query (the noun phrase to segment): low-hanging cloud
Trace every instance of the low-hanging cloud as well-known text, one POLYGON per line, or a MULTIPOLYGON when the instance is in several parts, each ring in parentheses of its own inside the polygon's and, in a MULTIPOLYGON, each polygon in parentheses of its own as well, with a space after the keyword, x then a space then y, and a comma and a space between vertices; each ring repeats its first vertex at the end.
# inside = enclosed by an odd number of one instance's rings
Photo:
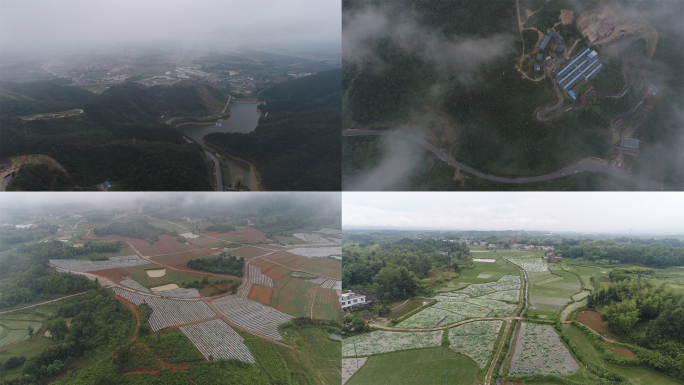
POLYGON ((431 29, 421 25, 415 12, 405 9, 397 10, 397 4, 392 2, 391 7, 370 5, 357 10, 343 12, 343 57, 346 62, 353 63, 370 62, 376 64, 383 64, 381 59, 374 53, 374 41, 385 38, 408 55, 417 55, 426 62, 436 65, 439 70, 452 72, 463 83, 473 82, 473 76, 478 67, 502 58, 512 50, 515 37, 509 34, 499 34, 482 38, 461 37, 457 36, 451 37, 445 35, 440 31, 431 29))
POLYGON ((418 171, 425 168, 423 156, 424 151, 421 146, 404 138, 400 132, 394 132, 380 137, 380 146, 382 153, 382 159, 379 165, 371 170, 354 177, 345 187, 345 190, 359 191, 400 190, 409 188, 409 178, 418 171))

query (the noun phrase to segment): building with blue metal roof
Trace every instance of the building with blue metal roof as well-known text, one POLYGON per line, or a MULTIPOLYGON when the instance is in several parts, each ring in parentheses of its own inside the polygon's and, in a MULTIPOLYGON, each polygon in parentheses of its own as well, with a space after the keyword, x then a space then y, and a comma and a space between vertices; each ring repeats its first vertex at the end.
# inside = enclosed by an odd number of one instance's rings
POLYGON ((536 60, 537 60, 541 61, 543 59, 543 55, 540 53, 539 52, 536 56, 536 60))
POLYGON ((111 185, 110 182, 106 181, 104 183, 108 188, 112 186, 111 185))
POLYGON ((655 96, 659 90, 659 88, 655 88, 655 91, 654 89, 653 93, 655 96))
POLYGON ((534 66, 534 70, 537 71, 541 70, 540 69, 540 65, 536 64, 534 66))
POLYGON ((574 101, 576 98, 576 97, 575 93, 571 90, 569 92, 568 90, 568 94, 574 101))
POLYGON ((556 38, 556 44, 559 45, 563 42, 562 41, 561 38, 556 38))
POLYGON ((545 35, 542 39, 538 45, 539 48, 543 50, 545 49, 550 40, 550 37, 547 35, 545 35))
POLYGON ((549 35, 551 37, 556 37, 558 36, 557 33, 558 32, 550 32, 549 35))
POLYGON ((556 51, 560 52, 563 51, 563 46, 559 45, 556 47, 556 51))

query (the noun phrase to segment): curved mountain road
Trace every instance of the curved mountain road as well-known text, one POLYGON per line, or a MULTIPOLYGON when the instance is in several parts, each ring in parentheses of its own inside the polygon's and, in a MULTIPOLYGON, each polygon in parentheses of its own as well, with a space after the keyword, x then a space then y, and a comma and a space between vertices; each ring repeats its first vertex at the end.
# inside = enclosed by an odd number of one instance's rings
POLYGON ((342 131, 342 135, 347 137, 352 136, 378 136, 394 134, 420 145, 436 154, 440 159, 453 166, 483 179, 501 183, 514 184, 530 183, 550 180, 582 172, 597 172, 609 175, 622 181, 635 183, 645 188, 653 190, 683 190, 684 186, 668 186, 638 178, 622 170, 598 163, 579 163, 543 175, 527 177, 509 178, 491 175, 484 173, 457 161, 447 154, 425 140, 415 135, 409 133, 393 130, 360 130, 350 129, 342 131))

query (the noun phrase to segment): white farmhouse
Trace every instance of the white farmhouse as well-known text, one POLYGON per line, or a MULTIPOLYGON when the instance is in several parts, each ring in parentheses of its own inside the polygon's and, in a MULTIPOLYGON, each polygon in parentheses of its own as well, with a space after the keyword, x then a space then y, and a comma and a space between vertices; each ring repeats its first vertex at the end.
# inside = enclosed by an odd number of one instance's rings
POLYGON ((342 309, 348 308, 350 307, 362 305, 366 303, 366 295, 358 294, 348 289, 348 292, 340 295, 340 301, 342 309))

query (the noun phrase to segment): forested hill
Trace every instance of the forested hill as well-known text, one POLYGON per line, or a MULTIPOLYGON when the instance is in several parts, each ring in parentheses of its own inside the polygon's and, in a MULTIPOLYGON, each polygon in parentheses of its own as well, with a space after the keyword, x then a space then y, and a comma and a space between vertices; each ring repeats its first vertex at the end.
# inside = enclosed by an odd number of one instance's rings
POLYGON ((0 114, 14 116, 22 116, 40 113, 57 112, 81 107, 94 98, 94 94, 81 88, 64 86, 50 81, 38 81, 26 83, 0 82, 0 114))
POLYGON ((185 81, 171 86, 156 86, 148 88, 135 83, 129 82, 108 89, 94 99, 92 103, 85 106, 85 111, 94 119, 99 122, 144 123, 155 122, 160 115, 183 115, 209 115, 216 112, 226 103, 226 97, 221 90, 204 83, 189 81, 185 81))
POLYGON ((0 120, 3 129, 0 150, 4 157, 32 154, 44 154, 53 158, 63 166, 78 186, 88 190, 108 179, 120 190, 212 190, 211 170, 206 164, 201 146, 184 142, 181 131, 157 121, 158 116, 172 111, 212 113, 215 108, 225 102, 220 91, 196 82, 183 82, 173 86, 145 88, 132 82, 113 87, 99 96, 78 88, 47 82, 36 82, 23 84, 1 83, 0 88, 3 98, 0 120), (66 110, 71 108, 82 108, 86 113, 64 118, 22 121, 20 117, 27 114, 66 110), (6 105, 4 100, 9 94, 15 101, 6 105), (180 107, 187 99, 189 108, 184 110, 180 107))
POLYGON ((340 131, 341 113, 341 69, 333 69, 309 76, 284 82, 264 91, 259 96, 267 102, 259 106, 259 110, 265 115, 260 118, 258 127, 250 134, 232 133, 214 133, 204 136, 206 140, 224 149, 229 153, 248 160, 254 163, 262 177, 261 184, 268 190, 339 190, 341 177, 340 151, 341 141, 340 131))

